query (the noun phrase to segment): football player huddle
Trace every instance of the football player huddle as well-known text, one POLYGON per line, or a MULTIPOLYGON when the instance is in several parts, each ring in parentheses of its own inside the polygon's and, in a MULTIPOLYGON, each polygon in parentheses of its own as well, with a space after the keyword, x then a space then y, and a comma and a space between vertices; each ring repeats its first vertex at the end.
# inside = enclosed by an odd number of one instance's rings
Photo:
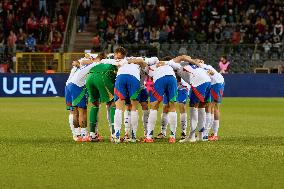
POLYGON ((103 140, 98 131, 98 115, 101 103, 106 103, 107 111, 107 116, 110 134, 110 139, 113 143, 128 142, 139 142, 152 143, 156 140, 162 139, 167 137, 167 127, 169 124, 169 143, 176 143, 176 131, 178 122, 176 109, 179 109, 181 133, 179 142, 214 141, 218 140, 219 119, 220 115, 219 109, 224 89, 224 77, 211 66, 205 64, 203 60, 199 59, 194 59, 187 55, 183 55, 175 57, 165 57, 160 60, 156 57, 127 57, 127 51, 122 47, 118 47, 114 53, 114 57, 107 57, 104 53, 94 54, 87 54, 79 60, 73 61, 70 75, 66 83, 65 94, 67 109, 70 110, 69 119, 69 124, 75 141, 82 142, 87 142, 89 141, 98 142, 103 140), (158 110, 161 102, 163 103, 163 112, 161 115, 161 132, 154 138, 154 130, 158 116, 158 110), (144 131, 144 136, 139 140, 137 133, 139 116, 138 111, 139 103, 142 108, 142 119, 144 131), (189 122, 190 128, 187 133, 187 118, 186 104, 189 98, 190 107, 189 122), (89 123, 87 124, 87 102, 89 102, 89 123), (124 137, 121 136, 121 130, 124 122, 124 137), (89 125, 89 132, 86 126, 89 125), (212 129, 212 135, 209 134, 212 129))

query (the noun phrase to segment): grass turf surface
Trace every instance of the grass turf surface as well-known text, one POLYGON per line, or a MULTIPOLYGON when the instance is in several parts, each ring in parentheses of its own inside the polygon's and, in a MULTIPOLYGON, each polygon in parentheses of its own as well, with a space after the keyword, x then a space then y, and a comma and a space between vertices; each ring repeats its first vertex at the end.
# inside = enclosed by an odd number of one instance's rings
MULTIPOLYGON (((64 110, 64 98, 0 98, 0 188, 112 188, 253 188, 282 188, 284 183, 284 119, 283 98, 225 98, 222 107, 222 116, 219 134, 220 140, 216 142, 207 142, 191 144, 170 144, 165 140, 150 144, 113 144, 107 141, 100 143, 76 143, 72 141, 67 120, 68 112, 64 110)), ((103 105, 100 117, 100 131, 107 140, 109 134, 106 119, 104 106, 103 105)), ((138 135, 142 136, 142 126, 140 121, 138 135)), ((158 121, 155 134, 158 132, 159 119, 158 121)), ((178 128, 177 137, 181 134, 178 128)))

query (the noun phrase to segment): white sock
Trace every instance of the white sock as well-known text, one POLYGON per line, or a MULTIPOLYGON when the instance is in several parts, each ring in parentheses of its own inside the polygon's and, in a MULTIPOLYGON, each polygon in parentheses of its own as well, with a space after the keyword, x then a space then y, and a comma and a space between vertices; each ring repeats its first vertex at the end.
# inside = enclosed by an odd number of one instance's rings
POLYGON ((130 122, 131 124, 130 116, 131 118, 130 114, 131 116, 131 111, 125 110, 124 113, 124 120, 125 134, 130 134, 131 125, 130 122))
POLYGON ((161 116, 161 131, 164 135, 165 136, 166 136, 166 132, 168 123, 169 121, 168 117, 168 113, 162 113, 161 116))
POLYGON ((213 130, 214 136, 218 136, 219 122, 219 120, 214 120, 213 125, 213 130))
POLYGON ((118 138, 120 138, 120 133, 122 122, 122 110, 117 109, 115 110, 114 123, 115 137, 118 138))
POLYGON ((74 136, 74 129, 73 118, 73 114, 69 114, 69 125, 72 133, 74 136))
POLYGON ((149 115, 149 110, 143 110, 142 120, 143 122, 144 129, 144 133, 147 133, 147 127, 149 115))
POLYGON ((197 108, 193 107, 190 107, 190 132, 189 136, 193 138, 195 138, 195 131, 197 126, 198 118, 198 112, 197 108))
POLYGON ((206 113, 206 117, 205 115, 206 119, 206 121, 205 125, 204 134, 207 136, 209 132, 211 121, 211 113, 206 113))
POLYGON ((171 138, 175 138, 177 125, 177 113, 175 112, 170 112, 168 113, 169 121, 170 129, 171 133, 170 131, 170 136, 171 138))
POLYGON ((130 121, 131 119, 132 134, 132 139, 136 139, 137 138, 136 136, 138 125, 138 111, 131 111, 131 116, 130 121))
POLYGON ((74 128, 74 133, 76 136, 80 136, 81 134, 79 126, 78 128, 74 128))
POLYGON ((110 118, 110 106, 106 106, 107 110, 107 118, 109 126, 110 134, 112 134, 112 126, 110 118))
POLYGON ((81 135, 82 137, 87 136, 88 133, 87 128, 81 128, 81 135))
POLYGON ((186 133, 187 125, 187 113, 181 113, 180 116, 180 124, 182 133, 186 133))
POLYGON ((153 134, 155 125, 156 124, 157 116, 157 110, 150 110, 148 121, 147 130, 147 138, 149 139, 153 138, 153 134))
POLYGON ((205 127, 206 117, 205 117, 206 115, 205 108, 198 108, 198 128, 199 132, 203 132, 205 127))

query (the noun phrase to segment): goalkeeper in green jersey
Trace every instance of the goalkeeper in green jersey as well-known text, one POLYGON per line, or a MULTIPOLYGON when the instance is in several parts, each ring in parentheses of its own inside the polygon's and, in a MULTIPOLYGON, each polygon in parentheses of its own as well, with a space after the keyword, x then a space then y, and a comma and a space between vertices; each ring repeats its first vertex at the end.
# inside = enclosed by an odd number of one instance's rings
POLYGON ((115 53, 117 56, 115 59, 105 59, 101 60, 101 64, 94 67, 90 70, 86 80, 86 85, 89 97, 89 100, 92 104, 89 114, 90 118, 90 141, 100 141, 101 139, 98 133, 98 117, 99 107, 100 103, 106 103, 107 107, 107 114, 109 125, 111 136, 111 138, 114 133, 114 116, 115 112, 114 93, 114 87, 116 76, 117 70, 117 66, 124 60, 118 56, 124 57, 125 56, 124 51, 117 49, 115 53))

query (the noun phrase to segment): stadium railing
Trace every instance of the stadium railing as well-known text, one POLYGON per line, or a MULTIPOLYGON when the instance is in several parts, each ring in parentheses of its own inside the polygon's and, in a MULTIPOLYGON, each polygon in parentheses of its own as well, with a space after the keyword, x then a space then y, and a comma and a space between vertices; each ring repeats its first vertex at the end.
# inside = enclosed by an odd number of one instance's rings
POLYGON ((63 52, 67 52, 71 49, 68 48, 72 47, 70 45, 73 35, 72 35, 74 31, 74 27, 76 24, 76 20, 77 10, 79 3, 79 1, 77 0, 71 0, 70 4, 71 10, 69 11, 67 23, 65 31, 65 33, 63 41, 62 48, 63 52))
POLYGON ((69 72, 72 66, 71 65, 72 61, 77 60, 83 57, 84 55, 84 53, 63 53, 61 54, 62 56, 62 60, 61 58, 62 62, 61 63, 63 72, 69 72))
POLYGON ((71 64, 73 60, 76 60, 84 56, 84 53, 28 53, 24 52, 26 53, 16 53, 16 65, 15 72, 18 73, 42 73, 49 69, 55 70, 55 72, 68 72, 71 68, 71 64))
POLYGON ((204 59, 206 63, 218 68, 218 64, 221 56, 226 55, 231 63, 230 68, 230 73, 254 73, 255 68, 263 67, 265 61, 280 61, 280 62, 284 60, 284 47, 283 43, 277 47, 272 45, 271 49, 267 52, 265 52, 262 44, 241 44, 237 45, 227 44, 192 44, 184 43, 180 44, 174 43, 164 43, 160 44, 155 43, 148 45, 148 49, 146 45, 124 45, 130 53, 128 54, 133 54, 143 56, 150 56, 154 55, 159 57, 170 56, 176 56, 182 54, 188 54, 195 58, 200 58, 204 59))
MULTIPOLYGON (((131 44, 123 45, 128 51, 130 56, 157 56, 160 58, 166 56, 176 56, 180 54, 188 54, 194 58, 200 58, 204 59, 206 63, 218 68, 218 64, 221 56, 226 55, 231 63, 230 68, 230 73, 254 73, 254 69, 263 67, 266 61, 277 61, 284 62, 283 44, 278 48, 273 47, 267 52, 264 51, 262 45, 252 44, 230 45, 232 44, 176 44, 162 43, 164 44, 146 45, 131 44)), ((16 59, 17 65, 15 69, 17 73, 27 73, 42 72, 49 66, 53 66, 57 72, 67 72, 70 70, 72 61, 84 56, 84 53, 17 53, 16 59)))
POLYGON ((160 44, 159 55, 161 57, 169 55, 174 56, 181 54, 188 54, 192 56, 192 57, 201 58, 205 60, 205 62, 218 68, 218 64, 221 56, 226 55, 231 63, 230 68, 231 72, 236 73, 254 73, 254 69, 258 67, 262 67, 265 61, 271 60, 275 61, 284 60, 283 45, 279 48, 272 47, 269 52, 264 51, 262 44, 241 44, 237 45, 227 44, 160 44))
POLYGON ((45 72, 48 68, 50 69, 57 70, 61 71, 60 64, 60 53, 16 53, 16 67, 15 69, 16 73, 41 73, 45 72))

